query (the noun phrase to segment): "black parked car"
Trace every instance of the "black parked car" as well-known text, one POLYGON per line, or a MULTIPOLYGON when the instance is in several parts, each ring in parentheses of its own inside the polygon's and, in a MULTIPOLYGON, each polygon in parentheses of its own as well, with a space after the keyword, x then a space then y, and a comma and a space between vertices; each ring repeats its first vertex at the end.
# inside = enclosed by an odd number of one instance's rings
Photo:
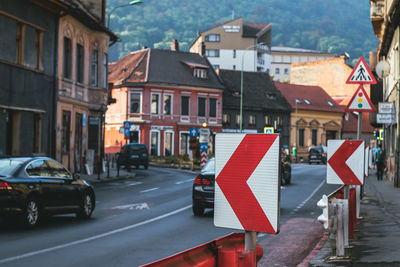
POLYGON ((118 169, 122 166, 125 166, 129 171, 131 166, 136 166, 137 169, 141 164, 146 169, 148 168, 149 160, 149 155, 146 144, 135 143, 131 143, 123 146, 118 154, 117 165, 118 169))
POLYGON ((0 158, 0 216, 7 219, 16 216, 28 227, 33 227, 46 215, 74 213, 81 218, 90 218, 95 207, 95 194, 92 186, 77 176, 72 174, 58 162, 50 158, 44 157, 11 157, 9 158, 0 158))
POLYGON ((314 163, 321 164, 319 163, 326 164, 327 158, 327 147, 325 146, 311 146, 309 149, 309 164, 314 163))

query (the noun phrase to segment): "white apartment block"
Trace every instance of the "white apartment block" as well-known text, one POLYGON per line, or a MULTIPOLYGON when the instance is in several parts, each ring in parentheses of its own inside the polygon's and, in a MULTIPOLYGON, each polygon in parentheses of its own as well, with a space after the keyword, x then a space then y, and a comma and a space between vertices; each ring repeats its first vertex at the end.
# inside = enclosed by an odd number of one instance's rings
POLYGON ((246 71, 257 71, 270 72, 271 66, 271 25, 258 23, 244 23, 242 18, 238 18, 200 33, 197 38, 190 47, 190 52, 198 53, 206 56, 215 69, 241 70, 246 71))

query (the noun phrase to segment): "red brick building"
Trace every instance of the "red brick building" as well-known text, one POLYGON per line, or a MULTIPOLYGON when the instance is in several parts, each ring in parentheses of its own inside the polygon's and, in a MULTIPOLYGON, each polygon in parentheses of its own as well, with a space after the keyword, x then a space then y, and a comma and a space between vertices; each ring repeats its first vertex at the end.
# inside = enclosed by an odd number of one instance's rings
MULTIPOLYGON (((151 155, 164 156, 189 154, 189 128, 200 128, 203 122, 207 122, 208 126, 212 132, 221 132, 222 126, 222 99, 223 85, 219 78, 206 58, 198 54, 179 51, 178 44, 175 40, 171 50, 147 49, 131 52, 120 60, 109 65, 109 81, 113 83, 112 96, 117 103, 109 105, 106 115, 105 144, 105 153, 114 153, 119 151, 120 147, 128 142, 137 142, 147 144, 151 155), (131 121, 130 135, 129 139, 125 139, 122 127, 124 121, 131 121)), ((212 137, 209 144, 212 152, 212 137)))

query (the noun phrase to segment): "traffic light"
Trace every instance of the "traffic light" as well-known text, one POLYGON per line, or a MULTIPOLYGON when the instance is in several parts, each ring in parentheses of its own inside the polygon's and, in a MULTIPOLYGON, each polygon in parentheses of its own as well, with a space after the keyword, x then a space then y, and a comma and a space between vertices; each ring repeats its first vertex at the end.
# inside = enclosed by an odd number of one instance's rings
POLYGON ((323 213, 318 217, 318 221, 322 223, 323 224, 325 229, 328 229, 329 223, 329 208, 328 197, 325 195, 323 195, 321 199, 318 201, 317 205, 322 209, 323 213))
POLYGON ((207 122, 203 122, 202 125, 202 127, 205 127, 203 128, 207 127, 207 122))

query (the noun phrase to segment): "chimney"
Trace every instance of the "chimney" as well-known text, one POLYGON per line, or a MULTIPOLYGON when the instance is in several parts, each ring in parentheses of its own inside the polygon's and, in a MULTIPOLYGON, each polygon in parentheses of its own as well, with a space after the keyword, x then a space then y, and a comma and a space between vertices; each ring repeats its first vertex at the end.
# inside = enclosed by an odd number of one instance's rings
POLYGON ((377 52, 370 51, 369 54, 369 66, 371 71, 375 71, 376 70, 377 60, 377 52))
POLYGON ((200 54, 201 56, 205 56, 206 46, 205 47, 205 42, 203 42, 205 41, 201 42, 200 47, 200 54))
POLYGON ((174 39, 173 41, 172 39, 171 47, 171 51, 179 51, 179 44, 178 40, 174 39))

